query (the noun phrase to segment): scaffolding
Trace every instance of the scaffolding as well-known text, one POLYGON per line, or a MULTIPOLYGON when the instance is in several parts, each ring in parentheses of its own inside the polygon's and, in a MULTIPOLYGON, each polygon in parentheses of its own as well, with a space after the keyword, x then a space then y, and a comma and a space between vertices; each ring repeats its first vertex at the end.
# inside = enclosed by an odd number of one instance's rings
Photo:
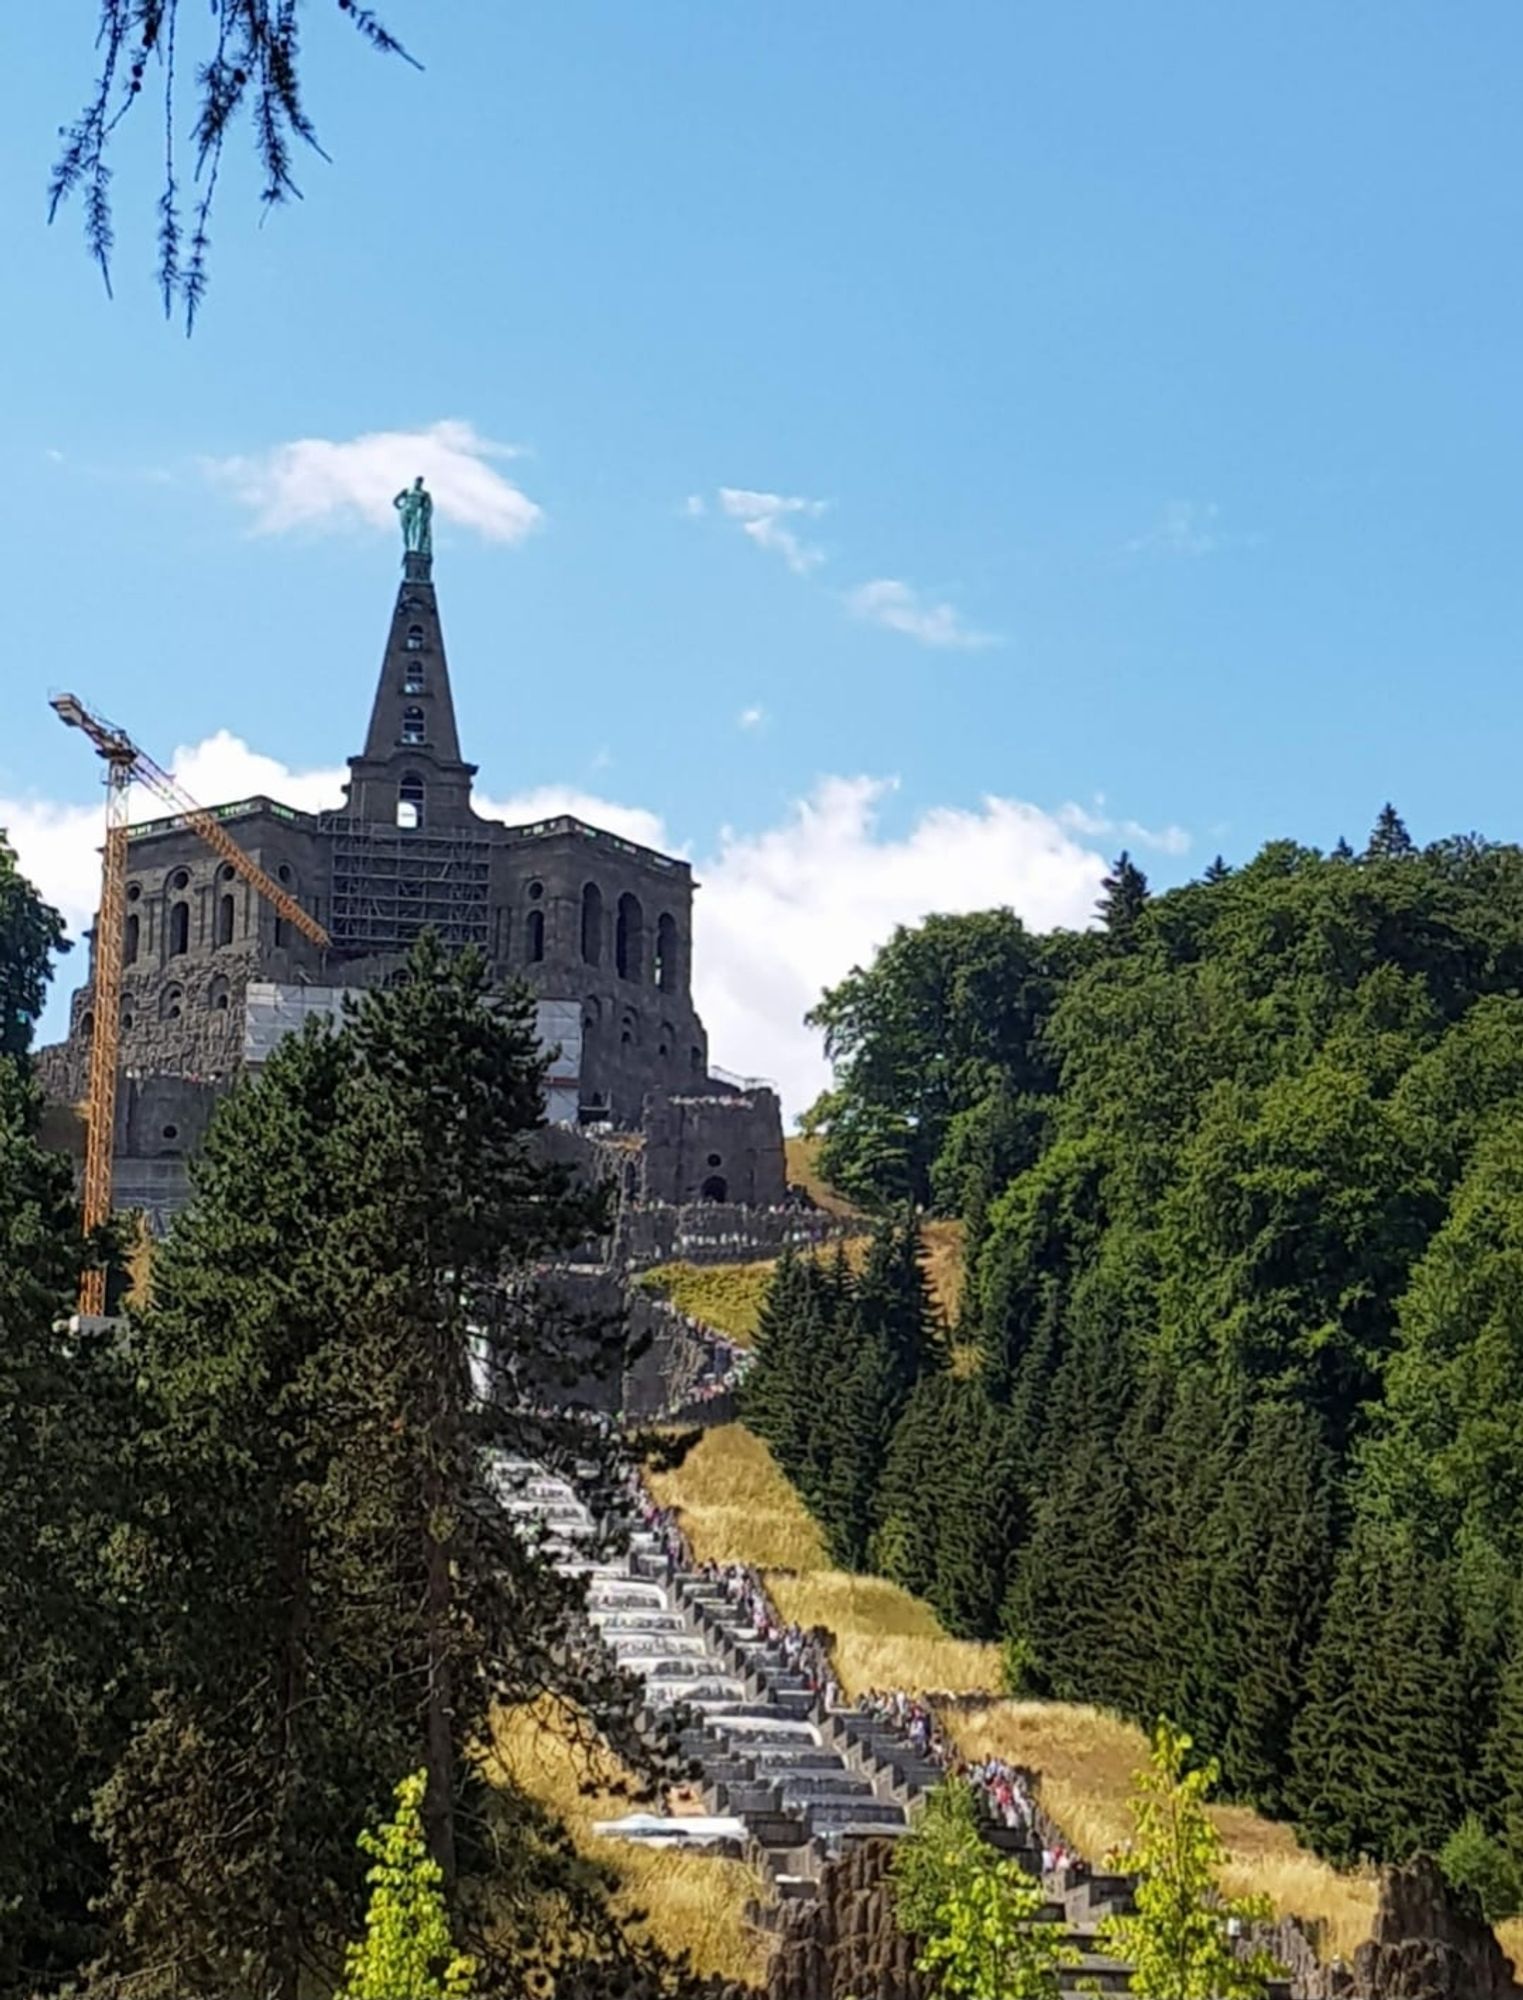
POLYGON ((341 811, 322 814, 321 829, 332 837, 332 903, 328 927, 336 950, 357 955, 406 952, 425 930, 432 930, 447 947, 489 947, 490 838, 467 828, 414 829, 354 821, 341 811))

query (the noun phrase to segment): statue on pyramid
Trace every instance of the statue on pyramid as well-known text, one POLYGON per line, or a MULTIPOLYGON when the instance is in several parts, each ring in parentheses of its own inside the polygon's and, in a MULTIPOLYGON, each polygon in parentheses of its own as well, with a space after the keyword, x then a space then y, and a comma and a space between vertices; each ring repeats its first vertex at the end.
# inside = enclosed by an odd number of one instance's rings
POLYGON ((432 523, 433 502, 420 475, 416 478, 412 487, 403 489, 394 499, 394 506, 401 517, 405 553, 432 557, 432 523))

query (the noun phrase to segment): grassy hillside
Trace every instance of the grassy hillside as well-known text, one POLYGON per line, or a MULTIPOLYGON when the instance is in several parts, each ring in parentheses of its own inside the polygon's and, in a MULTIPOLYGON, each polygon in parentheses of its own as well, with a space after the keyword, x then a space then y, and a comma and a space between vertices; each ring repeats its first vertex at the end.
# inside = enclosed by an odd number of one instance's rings
MULTIPOLYGON (((699 1559, 745 1561, 764 1569, 783 1615, 807 1624, 824 1623, 834 1632, 837 1671, 849 1695, 875 1685, 935 1693, 998 1688, 998 1648, 953 1639, 923 1603, 884 1580, 830 1570, 817 1530, 763 1444, 739 1426, 727 1426, 707 1434, 678 1470, 652 1478, 660 1502, 677 1508, 699 1559)), ((1062 1704, 995 1700, 982 1710, 947 1714, 954 1740, 970 1755, 1001 1754, 1039 1771, 1043 1800, 1082 1852, 1102 1853, 1130 1831, 1127 1801, 1132 1773, 1146 1758, 1141 1732, 1099 1710, 1062 1704)), ((1376 1901, 1372 1876, 1340 1873, 1298 1846, 1290 1830, 1242 1807, 1214 1809, 1232 1858, 1226 1881, 1234 1892, 1268 1893, 1281 1911, 1323 1924, 1326 1950, 1346 1956, 1368 1935, 1376 1901)))
POLYGON ((632 1807, 605 1787, 623 1775, 610 1758, 595 1776, 605 1788, 583 1793, 586 1772, 581 1758, 545 1710, 523 1709, 498 1718, 493 1747, 499 1764, 518 1784, 565 1822, 580 1854, 616 1871, 620 1884, 613 1906, 624 1918, 637 1917, 644 1932, 666 1951, 689 1951, 696 1971, 752 1984, 764 1977, 770 1942, 744 1916, 747 1902, 767 1899, 767 1890, 756 1870, 742 1861, 706 1855, 698 1850, 661 1852, 593 1835, 594 1822, 625 1816, 632 1807))

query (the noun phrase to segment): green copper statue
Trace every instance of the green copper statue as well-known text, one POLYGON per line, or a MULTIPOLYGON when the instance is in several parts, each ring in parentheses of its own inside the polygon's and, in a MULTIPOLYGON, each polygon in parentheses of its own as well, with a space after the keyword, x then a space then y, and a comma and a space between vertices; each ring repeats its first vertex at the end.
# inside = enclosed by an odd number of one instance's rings
POLYGON ((394 505, 401 517, 405 553, 432 557, 432 535, 431 528, 433 500, 424 487, 423 478, 419 475, 411 488, 405 488, 394 498, 394 505))

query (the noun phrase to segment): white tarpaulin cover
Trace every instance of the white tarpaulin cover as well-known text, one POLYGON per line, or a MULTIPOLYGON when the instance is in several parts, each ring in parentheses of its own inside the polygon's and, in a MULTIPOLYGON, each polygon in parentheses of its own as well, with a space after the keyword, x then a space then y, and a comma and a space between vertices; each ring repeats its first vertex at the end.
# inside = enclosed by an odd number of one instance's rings
MULTIPOLYGON (((306 1020, 315 1016, 327 1019, 340 1019, 346 994, 359 990, 342 987, 251 982, 247 988, 243 1060, 251 1068, 265 1063, 284 1036, 300 1030, 306 1020)), ((546 1113, 549 1123, 576 1123, 578 1113, 582 1048, 582 1012, 578 1000, 541 999, 536 1002, 536 1028, 541 1047, 556 1051, 549 1067, 546 1113)))
POLYGON ((706 1845, 719 1840, 745 1841, 748 1829, 741 1819, 733 1817, 684 1816, 664 1817, 651 1814, 632 1814, 620 1820, 595 1823, 592 1830, 597 1837, 621 1838, 662 1845, 706 1845))

